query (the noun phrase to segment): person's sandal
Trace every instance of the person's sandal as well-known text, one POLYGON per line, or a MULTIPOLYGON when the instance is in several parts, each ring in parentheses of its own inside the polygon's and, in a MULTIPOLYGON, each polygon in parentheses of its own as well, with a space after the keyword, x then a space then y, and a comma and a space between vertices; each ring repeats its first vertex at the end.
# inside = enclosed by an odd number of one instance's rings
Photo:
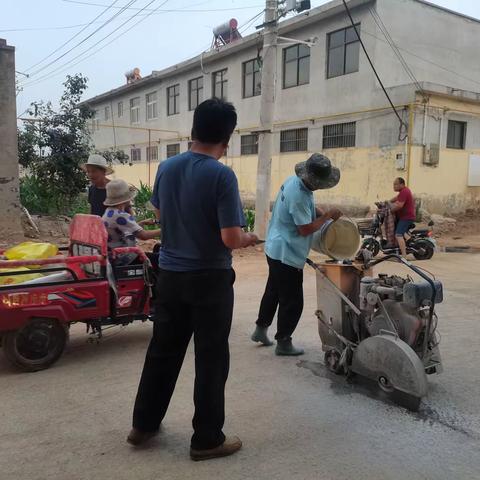
POLYGON ((231 437, 227 437, 224 442, 220 446, 210 449, 202 450, 190 449, 190 456, 193 461, 199 461, 228 456, 233 454, 240 450, 242 446, 242 441, 236 436, 231 437))

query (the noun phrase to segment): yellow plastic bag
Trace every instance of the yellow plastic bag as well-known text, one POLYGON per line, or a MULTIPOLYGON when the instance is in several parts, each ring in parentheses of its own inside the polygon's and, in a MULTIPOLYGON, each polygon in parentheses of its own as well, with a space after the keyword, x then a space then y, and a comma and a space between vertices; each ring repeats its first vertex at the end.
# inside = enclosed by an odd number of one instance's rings
MULTIPOLYGON (((8 275, 0 275, 0 285, 11 285, 20 283, 39 278, 43 276, 42 274, 38 273, 24 273, 26 274, 8 275)), ((21 271, 30 272, 29 268, 23 267, 15 267, 17 268, 1 269, 0 270, 1 273, 6 272, 19 272, 21 271)))
POLYGON ((13 247, 5 251, 4 254, 8 260, 30 260, 45 259, 54 256, 58 254, 58 248, 56 245, 49 243, 40 243, 27 241, 13 247))

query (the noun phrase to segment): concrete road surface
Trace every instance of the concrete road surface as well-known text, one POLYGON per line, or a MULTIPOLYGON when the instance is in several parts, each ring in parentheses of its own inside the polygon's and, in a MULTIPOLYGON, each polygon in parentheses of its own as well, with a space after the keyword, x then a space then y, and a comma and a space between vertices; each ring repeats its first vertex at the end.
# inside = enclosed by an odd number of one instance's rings
POLYGON ((411 413, 384 400, 363 387, 347 384, 343 378, 330 375, 323 366, 315 316, 315 280, 313 272, 307 267, 305 273, 305 311, 294 340, 308 352, 302 358, 277 358, 272 348, 258 347, 249 340, 265 281, 265 261, 261 254, 247 253, 237 259, 236 309, 231 339, 232 366, 227 391, 227 415, 225 433, 239 435, 244 442, 243 451, 229 458, 195 463, 188 458, 192 411, 193 355, 190 349, 160 436, 144 449, 133 449, 124 441, 130 427, 132 405, 151 329, 150 322, 108 331, 100 344, 88 344, 82 326, 73 327, 71 342, 64 356, 49 370, 32 374, 22 374, 12 371, 0 357, 0 478, 20 480, 187 480, 191 479, 360 480, 459 480, 480 479, 480 255, 454 254, 437 254, 432 261, 420 263, 445 282, 445 301, 438 309, 445 372, 441 376, 430 378, 430 391, 419 413, 411 413))

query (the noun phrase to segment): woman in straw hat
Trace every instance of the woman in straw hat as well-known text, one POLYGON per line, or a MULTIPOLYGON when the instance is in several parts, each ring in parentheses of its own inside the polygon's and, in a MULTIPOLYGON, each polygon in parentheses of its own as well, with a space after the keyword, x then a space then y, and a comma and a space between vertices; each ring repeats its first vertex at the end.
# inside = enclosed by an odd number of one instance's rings
POLYGON ((98 154, 90 154, 86 163, 81 165, 82 170, 85 171, 91 183, 88 189, 88 202, 90 205, 90 214, 101 216, 105 213, 105 208, 104 202, 106 198, 106 186, 110 180, 106 177, 115 172, 107 163, 106 159, 102 156, 98 154))

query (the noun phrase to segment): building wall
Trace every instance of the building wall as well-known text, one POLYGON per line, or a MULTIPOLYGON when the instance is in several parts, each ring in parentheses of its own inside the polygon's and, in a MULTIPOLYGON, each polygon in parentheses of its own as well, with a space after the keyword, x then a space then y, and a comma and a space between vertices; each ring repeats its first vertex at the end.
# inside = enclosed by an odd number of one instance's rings
MULTIPOLYGON (((422 100, 415 92, 416 88, 387 43, 370 10, 376 9, 419 81, 440 84, 477 91, 480 84, 480 63, 471 61, 477 56, 473 49, 480 38, 480 23, 437 9, 414 0, 376 0, 355 8, 352 12, 366 46, 402 118, 407 121, 412 110, 411 138, 406 142, 399 141, 399 122, 392 112, 364 54, 360 52, 359 71, 330 79, 326 79, 327 47, 327 34, 350 25, 340 3, 321 19, 290 24, 284 36, 304 40, 317 37, 310 53, 310 82, 305 85, 284 89, 282 84, 283 50, 287 45, 279 46, 277 53, 276 105, 274 127, 274 156, 272 166, 272 200, 284 179, 293 173, 295 162, 304 160, 312 153, 323 150, 323 125, 356 121, 356 141, 354 148, 328 149, 323 151, 342 171, 342 181, 334 190, 317 194, 323 201, 346 205, 367 205, 392 196, 392 181, 397 176, 406 176, 416 195, 424 199, 424 206, 440 213, 453 213, 478 204, 479 194, 477 187, 467 187, 465 178, 470 155, 480 150, 480 109, 473 99, 453 99, 431 96, 424 116, 422 100), (308 152, 280 153, 280 132, 285 129, 309 127, 308 152), (465 150, 446 149, 448 119, 468 122, 465 150), (427 166, 423 163, 424 149, 435 143, 440 143, 440 160, 438 166, 427 166), (406 169, 397 169, 396 154, 404 154, 406 169)), ((159 145, 159 160, 166 158, 167 144, 179 143, 181 152, 187 151, 193 112, 188 111, 188 80, 201 76, 204 80, 204 100, 212 96, 212 73, 223 68, 228 68, 228 99, 233 102, 238 112, 239 122, 227 155, 222 161, 233 168, 239 178, 240 187, 245 198, 253 198, 255 194, 257 157, 240 155, 240 136, 258 128, 260 97, 242 98, 242 63, 256 57, 262 40, 259 35, 257 43, 242 50, 232 46, 222 49, 223 55, 206 54, 204 60, 193 64, 183 73, 170 72, 153 79, 147 87, 140 83, 134 93, 119 95, 110 101, 113 118, 105 122, 103 115, 105 102, 94 106, 100 113, 100 129, 94 133, 95 146, 100 150, 115 145, 129 154, 133 146, 142 148, 142 164, 117 166, 117 175, 137 184, 141 181, 152 184, 158 162, 145 163, 147 145, 159 145), (167 88, 178 83, 180 87, 180 114, 167 116, 167 88), (157 90, 158 119, 147 121, 145 95, 157 90), (129 101, 134 96, 140 97, 140 125, 130 126, 129 101), (123 101, 124 113, 122 118, 116 118, 118 101, 123 101)))
MULTIPOLYGON (((480 83, 480 62, 475 60, 478 56, 478 47, 480 35, 480 22, 426 4, 417 0, 377 0, 375 7, 392 38, 398 46, 407 63, 419 81, 427 81, 471 91, 479 91, 480 83)), ((412 82, 400 63, 377 26, 374 30, 364 29, 364 35, 376 41, 375 62, 383 82, 388 87, 412 82)))

